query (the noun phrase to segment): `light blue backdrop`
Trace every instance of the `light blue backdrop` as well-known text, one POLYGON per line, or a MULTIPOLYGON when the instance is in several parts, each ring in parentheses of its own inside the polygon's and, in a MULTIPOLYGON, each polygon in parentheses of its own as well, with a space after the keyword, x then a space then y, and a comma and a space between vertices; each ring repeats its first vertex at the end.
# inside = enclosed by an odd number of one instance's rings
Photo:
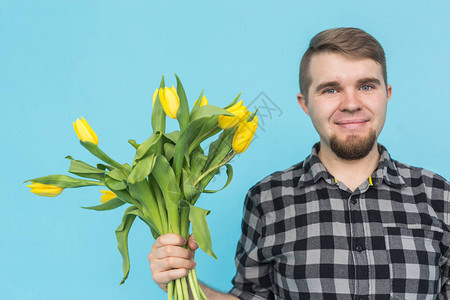
POLYGON ((173 72, 179 75, 191 101, 203 90, 212 104, 223 106, 241 92, 245 103, 260 104, 260 127, 257 138, 248 151, 234 162, 235 178, 225 191, 201 199, 198 205, 213 211, 208 217, 217 261, 198 251, 197 256, 199 279, 221 290, 229 290, 235 270, 233 258, 240 229, 243 199, 248 188, 269 173, 286 168, 304 159, 318 138, 309 120, 297 104, 299 62, 310 38, 316 33, 327 28, 345 26, 359 27, 374 35, 386 49, 388 64, 388 77, 393 89, 385 128, 380 138, 395 159, 417 166, 426 167, 450 179, 449 136, 450 2, 445 0, 425 1, 228 1, 221 4, 209 2, 138 1, 10 1, 0 0, 0 97, 2 106, 0 150, 2 159, 0 223, 0 299, 164 299, 165 295, 152 281, 147 258, 153 239, 144 225, 137 221, 130 232, 131 273, 123 287, 118 285, 122 277, 121 257, 117 250, 114 231, 121 221, 122 209, 105 213, 83 210, 80 206, 96 205, 99 200, 99 188, 65 190, 59 197, 47 198, 32 195, 22 181, 49 174, 66 174, 70 162, 63 158, 67 155, 92 163, 98 162, 79 144, 71 124, 75 119, 84 115, 99 136, 102 149, 120 162, 130 162, 134 152, 127 140, 132 138, 142 143, 150 134, 151 97, 163 73, 169 85, 175 83, 173 72))

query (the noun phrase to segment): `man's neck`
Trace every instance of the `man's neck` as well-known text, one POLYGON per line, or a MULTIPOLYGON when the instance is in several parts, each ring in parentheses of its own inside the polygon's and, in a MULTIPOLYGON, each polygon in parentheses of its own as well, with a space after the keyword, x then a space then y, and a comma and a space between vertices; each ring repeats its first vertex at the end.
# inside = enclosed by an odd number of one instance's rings
POLYGON ((378 150, 377 142, 367 156, 358 160, 346 160, 338 157, 330 148, 325 146, 325 148, 321 142, 321 147, 318 155, 322 163, 326 168, 337 180, 343 182, 352 192, 365 181, 371 175, 378 165, 380 155, 378 150))

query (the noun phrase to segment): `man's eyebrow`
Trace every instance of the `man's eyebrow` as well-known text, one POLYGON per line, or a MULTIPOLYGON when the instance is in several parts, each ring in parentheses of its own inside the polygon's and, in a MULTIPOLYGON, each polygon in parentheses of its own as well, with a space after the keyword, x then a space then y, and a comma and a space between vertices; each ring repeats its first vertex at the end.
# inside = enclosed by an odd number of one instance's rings
POLYGON ((357 85, 369 84, 370 83, 376 85, 381 85, 381 81, 379 79, 372 77, 368 77, 370 78, 364 78, 360 79, 357 81, 357 85))
POLYGON ((315 90, 317 92, 321 91, 322 89, 326 87, 329 88, 335 88, 340 86, 340 84, 336 81, 330 81, 328 82, 323 82, 318 85, 315 90))

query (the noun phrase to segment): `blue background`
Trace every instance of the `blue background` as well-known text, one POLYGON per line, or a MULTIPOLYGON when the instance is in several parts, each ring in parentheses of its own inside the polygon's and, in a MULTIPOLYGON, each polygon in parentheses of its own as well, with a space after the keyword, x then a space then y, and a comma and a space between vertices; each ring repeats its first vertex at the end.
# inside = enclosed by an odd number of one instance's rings
MULTIPOLYGON (((23 184, 24 180, 50 174, 66 174, 70 162, 64 158, 67 154, 92 164, 98 163, 79 143, 72 126, 74 119, 84 116, 99 136, 101 149, 122 163, 132 161, 134 150, 127 142, 131 137, 140 143, 150 135, 151 97, 163 73, 169 86, 175 83, 174 72, 180 76, 192 104, 203 88, 211 104, 224 106, 241 91, 245 103, 278 107, 277 112, 262 107, 258 135, 248 151, 234 161, 235 176, 231 185, 221 193, 203 196, 197 205, 212 211, 208 218, 218 262, 198 250, 196 257, 198 276, 203 281, 220 290, 229 290, 234 272, 234 252, 240 232, 243 199, 248 188, 271 172, 289 167, 305 158, 318 138, 310 121, 297 104, 299 61, 311 37, 323 29, 345 26, 360 27, 375 36, 385 48, 388 64, 388 81, 393 85, 393 95, 388 107, 387 121, 380 138, 395 159, 417 166, 426 167, 450 179, 449 128, 450 94, 448 73, 450 69, 450 2, 442 0, 427 1, 287 1, 281 2, 257 1, 197 2, 153 1, 8 1, 0 0, 0 97, 2 106, 0 150, 2 159, 0 223, 0 299, 146 299, 164 299, 165 295, 152 280, 147 256, 154 241, 143 222, 135 222, 129 236, 131 271, 126 284, 119 286, 122 275, 122 261, 116 246, 114 231, 121 221, 123 208, 108 212, 84 211, 80 206, 97 205, 100 197, 99 188, 69 189, 56 198, 37 197, 23 184)), ((212 183, 218 186, 224 182, 224 175, 212 183)), ((177 124, 173 120, 169 127, 174 130, 177 124)))

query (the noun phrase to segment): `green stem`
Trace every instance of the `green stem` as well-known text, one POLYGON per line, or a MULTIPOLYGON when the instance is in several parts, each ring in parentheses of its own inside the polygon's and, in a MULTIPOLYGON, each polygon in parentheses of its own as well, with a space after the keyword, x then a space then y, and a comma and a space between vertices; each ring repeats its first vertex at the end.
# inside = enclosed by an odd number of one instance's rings
POLYGON ((176 288, 176 292, 178 297, 181 297, 182 300, 184 300, 182 287, 181 284, 181 279, 176 279, 175 282, 176 288))
POLYGON ((233 150, 231 153, 224 158, 223 162, 209 169, 204 173, 194 182, 194 186, 195 186, 205 177, 211 172, 220 167, 228 163, 236 154, 235 150, 234 152, 233 150))
POLYGON ((168 284, 168 295, 167 299, 169 300, 173 300, 172 299, 174 296, 174 290, 173 281, 170 281, 168 284))
POLYGON ((191 270, 194 272, 193 273, 193 277, 198 286, 198 289, 201 296, 204 300, 207 300, 207 298, 205 294, 202 289, 198 283, 198 280, 195 268, 191 270))
POLYGON ((194 298, 194 300, 201 300, 198 289, 198 286, 195 281, 193 277, 192 269, 190 270, 189 271, 188 278, 191 291, 194 298))
POLYGON ((183 291, 183 300, 189 300, 189 293, 186 280, 186 277, 184 277, 180 279, 181 281, 181 283, 183 291))
POLYGON ((124 170, 123 166, 111 158, 96 145, 90 142, 84 141, 80 141, 81 144, 90 152, 95 156, 100 159, 114 167, 119 169, 120 170, 124 170))

